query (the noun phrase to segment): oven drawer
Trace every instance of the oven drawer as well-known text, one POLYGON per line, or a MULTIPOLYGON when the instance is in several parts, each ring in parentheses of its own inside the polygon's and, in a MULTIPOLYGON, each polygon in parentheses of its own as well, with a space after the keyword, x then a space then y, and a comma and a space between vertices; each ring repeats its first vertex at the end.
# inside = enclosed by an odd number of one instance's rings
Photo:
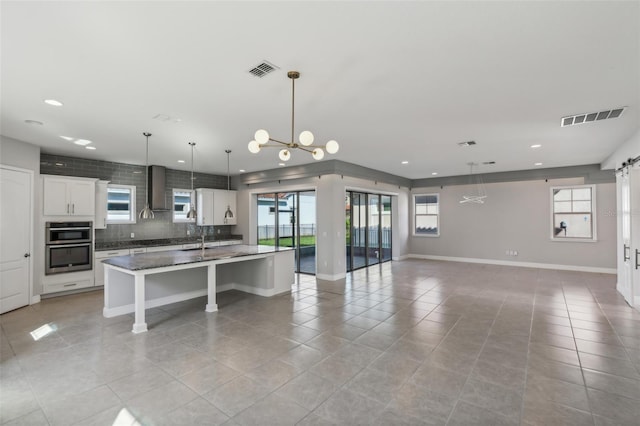
POLYGON ((44 285, 44 293, 51 293, 56 292, 67 291, 89 287, 93 286, 93 282, 89 279, 84 280, 73 280, 68 282, 54 283, 44 285))

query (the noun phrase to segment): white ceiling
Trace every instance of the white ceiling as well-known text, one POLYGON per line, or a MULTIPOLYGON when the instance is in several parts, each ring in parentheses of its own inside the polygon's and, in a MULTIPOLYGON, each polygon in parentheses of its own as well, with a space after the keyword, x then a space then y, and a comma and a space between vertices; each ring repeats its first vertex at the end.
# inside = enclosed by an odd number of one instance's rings
MULTIPOLYGON (((265 128, 277 139, 290 139, 291 85, 285 73, 293 69, 301 72, 296 84, 296 131, 313 130, 317 141, 338 140, 340 152, 326 156, 410 178, 467 174, 469 162, 497 161, 495 166, 481 166, 483 172, 531 169, 536 161, 547 167, 600 163, 638 129, 640 89, 640 2, 165 2, 57 2, 3 1, 1 19, 1 133, 42 147, 43 152, 144 165, 144 131, 150 131, 150 162, 177 169, 190 170, 189 141, 196 141, 196 171, 226 174, 225 149, 231 149, 231 173, 278 168, 277 150, 265 150, 254 156, 246 148, 255 130, 265 128), (629 107, 620 118, 564 128, 559 127, 561 116, 621 107, 629 107), (260 79, 247 71, 266 59, 281 69, 260 79), (90 151, 61 139, 60 135, 92 140, 96 150, 90 151), (177 123, 154 120, 158 113, 183 120, 177 123), (52 98, 64 102, 62 107, 47 106, 42 100, 52 98), (478 146, 460 149, 456 143, 474 139, 478 146), (44 126, 24 124, 27 119, 42 121, 44 126), (530 149, 531 144, 543 144, 539 150, 530 149)), ((288 165, 314 162, 308 153, 295 151, 288 165)))

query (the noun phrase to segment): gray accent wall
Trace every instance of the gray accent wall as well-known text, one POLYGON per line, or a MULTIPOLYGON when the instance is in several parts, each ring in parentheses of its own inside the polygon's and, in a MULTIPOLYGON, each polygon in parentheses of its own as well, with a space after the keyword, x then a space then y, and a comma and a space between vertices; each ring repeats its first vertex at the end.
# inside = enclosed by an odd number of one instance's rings
MULTIPOLYGON (((96 178, 115 184, 132 185, 136 186, 136 211, 142 209, 145 204, 145 166, 45 154, 40 156, 40 172, 44 174, 96 178)), ((129 239, 132 232, 136 239, 175 238, 187 237, 187 230, 195 238, 202 232, 209 236, 226 236, 232 233, 234 226, 215 226, 200 227, 193 224, 181 223, 172 223, 172 210, 166 211, 155 211, 155 220, 139 220, 134 224, 109 224, 105 230, 96 230, 96 242, 119 241, 129 239)), ((168 206, 172 205, 172 189, 191 189, 190 172, 166 168, 166 187, 165 194, 168 206)), ((223 175, 216 175, 200 173, 194 173, 194 188, 203 188, 226 189, 227 185, 227 177, 223 175)))
POLYGON ((616 265, 616 191, 614 183, 596 184, 596 210, 597 242, 565 242, 551 241, 550 187, 555 186, 584 184, 584 178, 494 183, 485 185, 487 197, 484 204, 460 204, 463 195, 478 191, 474 186, 464 185, 437 187, 414 188, 411 194, 440 193, 440 237, 413 236, 413 218, 410 227, 409 250, 411 254, 488 260, 493 261, 524 262, 578 267, 607 268, 615 269, 616 265), (506 256, 506 250, 517 250, 518 256, 506 256))

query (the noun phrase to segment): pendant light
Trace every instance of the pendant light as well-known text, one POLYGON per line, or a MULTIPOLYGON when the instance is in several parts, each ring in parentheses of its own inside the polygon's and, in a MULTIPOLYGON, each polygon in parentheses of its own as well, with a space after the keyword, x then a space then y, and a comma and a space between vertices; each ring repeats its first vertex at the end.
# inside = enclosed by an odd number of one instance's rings
MULTIPOLYGON (((194 153, 195 142, 188 142, 191 147, 191 191, 192 197, 193 197, 194 165, 194 157, 193 153, 194 153)), ((187 215, 187 219, 196 219, 197 215, 196 209, 195 208, 195 204, 192 199, 192 202, 190 203, 191 207, 187 215)))
POLYGON ((227 155, 227 201, 228 203, 224 218, 224 222, 227 223, 228 219, 233 219, 234 215, 230 208, 229 200, 230 194, 230 171, 229 162, 230 154, 232 151, 227 149, 225 151, 227 155))
POLYGON ((146 160, 145 167, 146 171, 145 186, 145 202, 146 202, 145 206, 139 213, 139 219, 154 219, 154 212, 150 209, 148 199, 148 174, 149 162, 148 157, 149 159, 149 140, 148 140, 152 133, 147 132, 143 132, 143 134, 146 138, 146 160))

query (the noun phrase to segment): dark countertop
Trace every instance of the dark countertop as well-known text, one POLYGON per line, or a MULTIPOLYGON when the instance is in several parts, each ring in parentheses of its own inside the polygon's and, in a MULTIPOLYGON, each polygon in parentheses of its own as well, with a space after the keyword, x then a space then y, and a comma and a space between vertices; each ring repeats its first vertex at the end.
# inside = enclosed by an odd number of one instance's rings
POLYGON ((110 258, 103 260, 103 263, 115 266, 132 271, 150 269, 194 263, 204 262, 229 258, 273 253, 293 250, 292 248, 255 245, 232 245, 202 249, 190 249, 174 250, 151 253, 142 253, 133 255, 119 256, 110 258))
MULTIPOLYGON (((127 240, 103 242, 96 242, 95 247, 95 251, 99 251, 119 249, 126 249, 148 247, 174 245, 181 244, 200 243, 201 239, 194 237, 186 237, 182 238, 169 238, 159 239, 137 240, 127 240)), ((210 237, 205 239, 205 243, 219 241, 242 240, 242 235, 226 235, 220 238, 210 237)))

